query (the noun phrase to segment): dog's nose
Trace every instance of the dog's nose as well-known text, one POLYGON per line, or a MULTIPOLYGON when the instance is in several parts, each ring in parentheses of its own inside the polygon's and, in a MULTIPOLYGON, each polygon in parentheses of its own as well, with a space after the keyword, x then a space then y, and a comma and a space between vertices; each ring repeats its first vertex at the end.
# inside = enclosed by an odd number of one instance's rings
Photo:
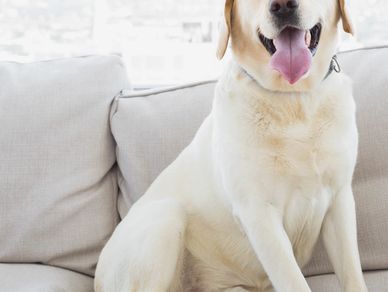
POLYGON ((271 14, 277 17, 285 17, 290 16, 295 13, 295 12, 299 6, 299 1, 297 0, 270 0, 270 2, 269 9, 271 14))

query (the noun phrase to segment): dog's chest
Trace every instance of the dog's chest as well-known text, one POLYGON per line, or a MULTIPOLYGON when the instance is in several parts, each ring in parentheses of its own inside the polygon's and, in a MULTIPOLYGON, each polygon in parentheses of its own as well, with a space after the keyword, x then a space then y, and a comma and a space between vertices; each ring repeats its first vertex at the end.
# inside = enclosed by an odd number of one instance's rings
POLYGON ((312 106, 300 100, 287 100, 282 103, 273 105, 265 102, 252 104, 248 103, 243 107, 236 106, 234 111, 239 111, 232 123, 224 122, 230 130, 228 139, 225 143, 232 141, 230 151, 226 150, 223 161, 231 161, 223 164, 227 170, 231 189, 238 189, 250 193, 255 193, 270 204, 281 210, 285 229, 292 244, 297 261, 300 265, 304 265, 308 260, 319 235, 324 218, 333 198, 340 187, 351 177, 355 163, 357 143, 357 133, 352 110, 352 99, 349 97, 349 105, 343 102, 328 98, 324 103, 312 106), (240 182, 242 176, 244 184, 240 182), (348 110, 344 111, 346 105, 348 110), (237 169, 238 173, 233 171, 237 169))
POLYGON ((321 186, 316 188, 315 192, 311 193, 303 193, 298 190, 294 190, 294 193, 286 206, 284 210, 284 227, 292 245, 295 257, 300 266, 304 266, 309 260, 315 244, 319 236, 321 228, 324 218, 331 203, 334 193, 333 188, 321 186))
POLYGON ((275 197, 269 200, 282 210, 284 226, 293 246, 295 255, 299 263, 303 265, 307 262, 320 232, 323 220, 335 194, 352 175, 357 151, 357 130, 352 116, 341 110, 342 104, 329 99, 311 111, 306 104, 299 101, 288 101, 274 109, 265 104, 259 104, 257 108, 247 116, 249 120, 245 140, 249 146, 245 149, 250 157, 248 169, 255 170, 268 184, 264 187, 275 197))
POLYGON ((315 187, 337 184, 342 173, 352 171, 352 163, 354 162, 357 144, 357 132, 353 117, 344 117, 345 113, 340 109, 343 105, 330 99, 318 106, 296 99, 297 100, 289 100, 274 106, 264 102, 259 102, 253 106, 248 104, 248 108, 242 111, 240 129, 236 136, 236 140, 241 141, 237 151, 242 151, 241 156, 250 157, 249 161, 256 164, 259 172, 264 171, 280 180, 284 179, 294 183, 296 179, 306 185, 315 183, 315 187))

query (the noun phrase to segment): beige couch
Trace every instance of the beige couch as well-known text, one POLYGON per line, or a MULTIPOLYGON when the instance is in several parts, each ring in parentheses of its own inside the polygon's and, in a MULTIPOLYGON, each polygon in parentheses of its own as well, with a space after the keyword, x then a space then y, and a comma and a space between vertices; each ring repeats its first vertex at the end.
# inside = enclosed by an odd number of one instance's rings
MULTIPOLYGON (((210 110, 213 91, 215 83, 211 81, 167 89, 133 93, 126 92, 116 95, 123 89, 129 88, 127 76, 120 59, 114 56, 94 56, 21 65, 14 63, 0 63, 0 292, 93 291, 93 277, 99 253, 120 219, 143 193, 155 178, 178 154, 190 141, 201 122, 210 110)), ((388 161, 386 157, 388 153, 388 47, 341 53, 339 58, 342 67, 354 80, 355 95, 358 106, 358 121, 360 133, 360 155, 354 181, 354 188, 357 204, 360 251, 367 284, 371 292, 388 291, 388 161)), ((313 292, 341 291, 323 248, 319 242, 312 261, 304 270, 313 292)))

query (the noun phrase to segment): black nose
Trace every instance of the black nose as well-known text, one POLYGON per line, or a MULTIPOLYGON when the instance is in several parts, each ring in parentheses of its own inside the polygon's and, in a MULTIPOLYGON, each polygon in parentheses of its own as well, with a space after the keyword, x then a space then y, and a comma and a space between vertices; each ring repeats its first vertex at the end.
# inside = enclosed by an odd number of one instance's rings
POLYGON ((287 17, 293 15, 299 6, 299 4, 298 0, 270 0, 270 2, 269 9, 271 14, 277 17, 287 17))

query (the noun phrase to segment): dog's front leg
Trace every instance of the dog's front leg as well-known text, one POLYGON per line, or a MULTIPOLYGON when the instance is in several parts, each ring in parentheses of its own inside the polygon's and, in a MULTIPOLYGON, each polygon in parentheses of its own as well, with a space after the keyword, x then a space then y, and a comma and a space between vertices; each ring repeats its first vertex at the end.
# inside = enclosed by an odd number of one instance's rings
POLYGON ((264 202, 258 199, 244 199, 234 204, 234 212, 236 216, 240 221, 257 256, 277 292, 309 292, 311 291, 296 261, 291 243, 287 235, 283 226, 281 212, 275 207, 269 203, 264 202))
POLYGON ((337 195, 331 208, 325 218, 322 228, 324 243, 335 271, 340 281, 343 291, 348 292, 366 292, 367 288, 364 281, 361 267, 357 241, 357 232, 356 223, 355 204, 351 186, 349 185, 342 189, 337 195))

